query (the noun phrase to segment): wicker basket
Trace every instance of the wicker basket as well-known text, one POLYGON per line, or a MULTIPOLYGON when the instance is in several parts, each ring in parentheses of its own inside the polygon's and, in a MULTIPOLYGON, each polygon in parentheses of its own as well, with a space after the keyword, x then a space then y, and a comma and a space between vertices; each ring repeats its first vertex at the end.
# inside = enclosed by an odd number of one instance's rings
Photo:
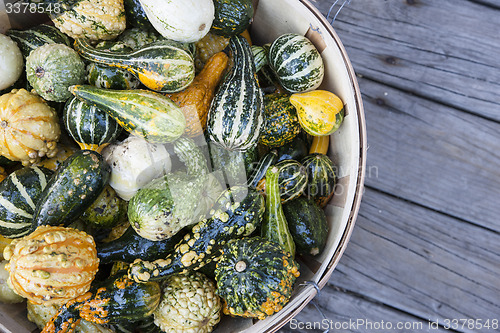
MULTIPOLYGON (((326 77, 320 88, 331 91, 338 95, 345 104, 345 117, 341 128, 330 137, 329 155, 337 168, 338 182, 335 189, 335 194, 326 209, 330 230, 326 249, 318 257, 298 258, 301 268, 301 275, 296 284, 295 292, 287 306, 278 313, 262 321, 224 317, 215 332, 274 332, 284 325, 303 309, 306 305, 317 293, 317 287, 322 288, 327 282, 345 249, 354 226, 360 204, 363 189, 366 155, 366 130, 361 96, 354 71, 341 41, 331 26, 321 13, 308 0, 254 0, 255 16, 251 29, 252 40, 259 45, 270 42, 282 34, 292 32, 305 35, 313 42, 322 55, 325 65, 326 77)), ((16 306, 0 304, 0 332, 25 333, 37 331, 36 327, 26 319, 25 305, 16 306)), ((6 23, 4 8, 0 8, 0 32, 4 32, 11 25, 19 29, 23 22, 37 22, 30 18, 18 16, 6 23)))

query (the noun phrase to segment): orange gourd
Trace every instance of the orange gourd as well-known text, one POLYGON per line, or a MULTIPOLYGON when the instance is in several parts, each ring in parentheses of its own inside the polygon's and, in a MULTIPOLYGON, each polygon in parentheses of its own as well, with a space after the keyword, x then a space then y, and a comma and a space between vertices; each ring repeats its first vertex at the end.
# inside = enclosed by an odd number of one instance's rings
POLYGON ((4 168, 2 167, 0 167, 0 182, 2 181, 8 176, 4 168))
POLYGON ((61 305, 87 292, 97 272, 99 263, 95 243, 92 237, 84 232, 69 228, 49 226, 40 226, 32 233, 24 237, 13 240, 4 250, 4 258, 9 261, 5 268, 10 273, 8 282, 12 289, 18 294, 37 304, 55 305, 61 305))
POLYGON ((55 111, 40 97, 23 89, 18 90, 14 89, 9 93, 0 96, 0 154, 13 161, 20 161, 25 165, 38 162, 42 156, 53 157, 57 152, 57 142, 61 133, 57 115, 55 111))
POLYGON ((217 87, 222 78, 228 63, 228 56, 222 52, 218 52, 209 59, 201 72, 197 75, 192 83, 184 90, 180 92, 168 95, 181 109, 184 114, 186 121, 186 127, 185 134, 190 137, 194 137, 203 133, 206 125, 209 108, 217 87))

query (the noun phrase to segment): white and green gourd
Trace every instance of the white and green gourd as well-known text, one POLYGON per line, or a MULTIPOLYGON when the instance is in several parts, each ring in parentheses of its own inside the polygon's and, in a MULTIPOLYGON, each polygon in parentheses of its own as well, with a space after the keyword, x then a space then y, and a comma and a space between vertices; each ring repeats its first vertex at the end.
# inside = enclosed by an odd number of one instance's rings
POLYGON ((324 64, 321 55, 312 43, 306 36, 290 33, 279 36, 270 46, 268 57, 268 61, 272 69, 277 76, 280 83, 288 92, 292 93, 310 91, 319 87, 323 80, 324 74, 324 64))

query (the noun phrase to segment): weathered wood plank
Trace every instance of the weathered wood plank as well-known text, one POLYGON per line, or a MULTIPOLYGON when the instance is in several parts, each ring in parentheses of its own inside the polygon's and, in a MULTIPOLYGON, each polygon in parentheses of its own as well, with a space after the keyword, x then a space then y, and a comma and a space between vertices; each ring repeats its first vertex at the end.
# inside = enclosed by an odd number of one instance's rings
POLYGON ((344 332, 355 333, 374 332, 378 331, 383 332, 398 332, 402 333, 413 332, 450 332, 429 321, 420 319, 387 307, 379 303, 375 303, 337 289, 332 286, 326 286, 315 299, 320 309, 326 317, 326 320, 312 304, 308 304, 301 312, 284 327, 279 331, 283 333, 291 333, 322 332, 329 328, 331 332, 340 333, 344 332))
MULTIPOLYGON (((439 0, 385 1, 355 0, 343 9, 335 21, 334 26, 342 41, 357 73, 369 78, 403 89, 460 109, 492 119, 500 120, 500 69, 498 65, 500 20, 500 12, 489 6, 463 0, 439 0)), ((329 0, 319 0, 314 3, 325 15, 333 2, 329 0)), ((499 1, 488 1, 497 5, 499 1)))
POLYGON ((367 134, 369 147, 367 157, 368 167, 366 181, 367 185, 446 213, 496 231, 500 231, 500 161, 500 152, 498 148, 500 141, 500 124, 419 98, 365 79, 359 80, 366 112, 367 134))
MULTIPOLYGON (((499 319, 500 307, 498 301, 500 297, 500 234, 492 232, 392 197, 367 188, 355 228, 348 246, 329 282, 330 286, 336 286, 370 298, 419 318, 435 321, 445 324, 445 319, 499 319)), ((458 330, 464 332, 480 331, 466 328, 458 330)))

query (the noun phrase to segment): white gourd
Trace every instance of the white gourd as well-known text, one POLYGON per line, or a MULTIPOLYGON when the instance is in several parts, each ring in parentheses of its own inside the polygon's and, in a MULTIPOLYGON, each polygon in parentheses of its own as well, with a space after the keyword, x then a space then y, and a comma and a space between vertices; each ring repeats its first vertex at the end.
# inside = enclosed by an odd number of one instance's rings
POLYGON ((213 0, 139 0, 149 20, 155 29, 165 38, 185 43, 196 42, 205 36, 210 29, 214 19, 215 11, 213 0))
POLYGON ((170 156, 163 144, 153 144, 149 143, 142 138, 131 135, 122 142, 110 145, 103 150, 102 155, 111 168, 111 176, 108 184, 115 190, 118 196, 124 200, 128 201, 134 196, 137 191, 152 180, 160 177, 171 171, 171 161, 170 156))
POLYGON ((19 78, 22 72, 24 64, 22 54, 19 48, 15 42, 9 37, 0 33, 0 90, 6 89, 15 83, 19 78))

